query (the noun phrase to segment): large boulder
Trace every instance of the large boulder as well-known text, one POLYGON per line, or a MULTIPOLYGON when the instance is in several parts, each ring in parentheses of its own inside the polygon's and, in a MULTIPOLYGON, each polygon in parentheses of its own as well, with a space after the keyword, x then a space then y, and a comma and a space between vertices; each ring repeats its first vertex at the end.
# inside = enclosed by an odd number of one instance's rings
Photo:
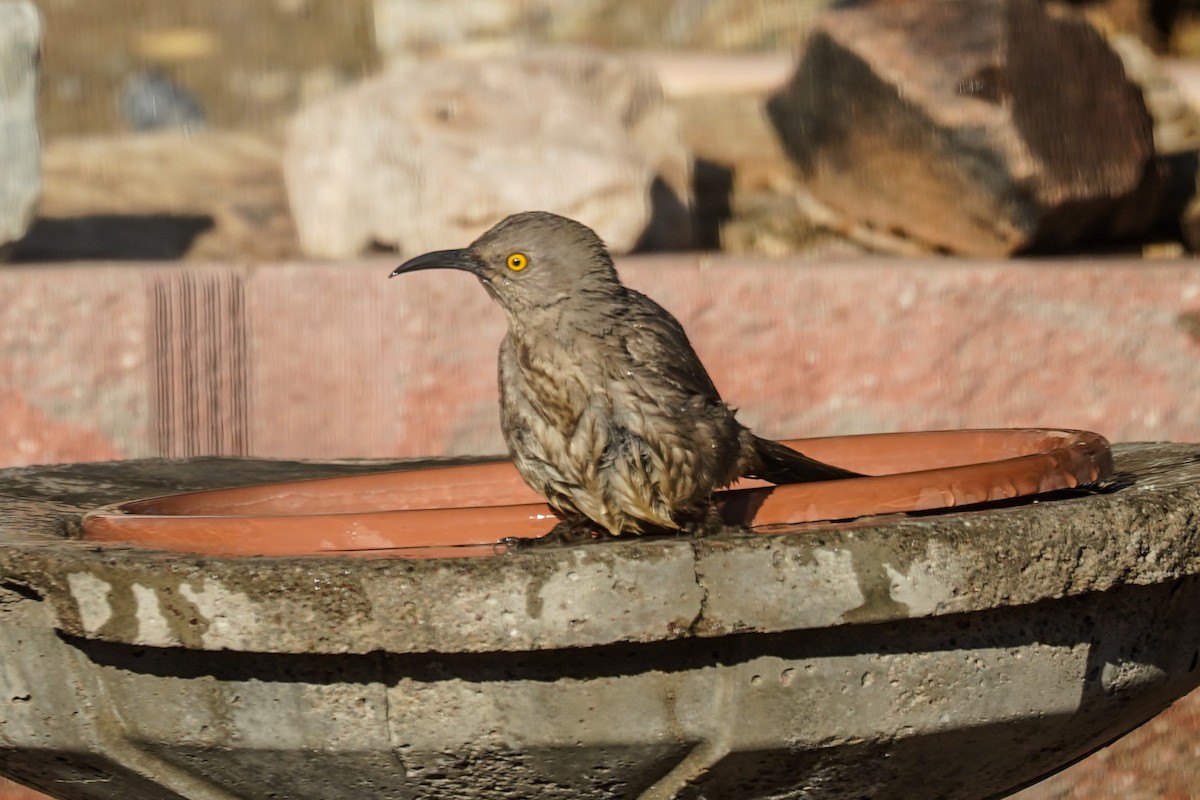
POLYGON ((614 250, 683 247, 691 242, 690 164, 673 112, 664 104, 656 78, 647 67, 598 54, 574 52, 507 58, 397 64, 387 72, 303 109, 290 123, 283 165, 288 192, 303 249, 318 257, 349 257, 373 247, 395 248, 407 254, 465 244, 507 214, 538 208, 571 216, 595 228, 614 250))
POLYGON ((900 0, 860 3, 827 11, 809 40, 793 79, 769 101, 769 114, 813 195, 846 217, 880 231, 910 237, 933 248, 978 255, 1000 255, 1036 249, 1058 249, 1106 237, 1135 235, 1154 222, 1163 187, 1151 165, 1154 155, 1151 120, 1140 90, 1127 78, 1118 55, 1092 26, 1076 14, 1050 13, 1036 0, 980 0, 976 2, 900 0))
POLYGON ((31 224, 41 189, 39 167, 39 139, 36 112, 37 66, 41 35, 40 17, 34 5, 28 2, 0 3, 0 253, 7 250, 9 244, 21 238, 31 224))

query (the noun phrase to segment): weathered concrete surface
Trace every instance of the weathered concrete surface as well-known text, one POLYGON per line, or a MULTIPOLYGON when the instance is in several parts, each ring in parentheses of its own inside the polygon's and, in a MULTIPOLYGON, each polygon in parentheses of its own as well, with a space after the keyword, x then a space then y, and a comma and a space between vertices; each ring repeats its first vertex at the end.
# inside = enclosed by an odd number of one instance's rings
POLYGON ((1131 585, 1156 584, 1200 571, 1200 533, 1190 516, 1200 488, 1195 486, 1194 447, 1144 446, 1127 454, 1117 470, 1137 473, 1139 482, 1126 490, 1022 511, 894 519, 829 527, 804 536, 758 536, 691 540, 635 538, 602 546, 528 552, 516 558, 417 561, 374 559, 352 562, 337 558, 254 559, 162 558, 146 551, 98 550, 91 543, 61 538, 74 530, 77 513, 96 505, 175 491, 333 472, 352 468, 249 460, 143 461, 10 470, 2 474, 0 510, 5 545, 0 565, 49 600, 64 633, 128 644, 286 653, 481 652, 558 648, 822 628, 979 611, 1131 585))
POLYGON ((39 136, 37 118, 37 69, 41 39, 41 19, 35 5, 29 2, 0 2, 0 254, 7 250, 8 245, 23 236, 31 221, 41 192, 39 165, 39 136))
POLYGON ((904 797, 985 797, 1052 770, 1137 724, 1200 683, 1195 632, 1200 624, 1200 447, 1140 444, 1118 448, 1117 469, 1131 484, 1112 493, 947 516, 877 520, 800 532, 694 541, 633 539, 495 558, 417 562, 316 557, 237 560, 103 548, 67 538, 81 509, 116 499, 219 484, 354 471, 366 466, 229 461, 139 462, 5 471, 0 481, 0 699, 0 770, 66 797, 358 797, 741 798, 904 797))
MULTIPOLYGON (((501 453, 495 364, 504 318, 471 275, 417 274, 402 285, 386 279, 396 260, 343 264, 276 264, 257 268, 146 266, 8 268, 0 279, 0 409, 29 423, 0 438, 0 465, 145 456, 248 455, 289 458, 400 457, 501 453)), ((619 259, 625 282, 657 299, 680 319, 724 396, 755 431, 773 438, 925 429, 1059 426, 1099 431, 1111 440, 1200 440, 1200 266, 1196 261, 1094 260, 780 260, 683 255, 619 259)))

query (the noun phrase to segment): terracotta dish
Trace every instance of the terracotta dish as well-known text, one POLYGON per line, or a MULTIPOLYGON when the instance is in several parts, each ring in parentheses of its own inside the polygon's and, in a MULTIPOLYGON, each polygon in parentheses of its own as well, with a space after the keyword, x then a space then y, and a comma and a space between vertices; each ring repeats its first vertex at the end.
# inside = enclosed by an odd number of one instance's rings
MULTIPOLYGON (((426 558, 501 554, 506 539, 539 537, 550 531, 558 521, 552 509, 525 485, 509 462, 398 471, 202 491, 124 502, 90 511, 83 519, 83 538, 162 550, 225 555, 348 554, 426 558)), ((946 509, 1073 488, 1111 475, 1112 459, 1108 442, 1096 433, 1043 429, 1000 429, 863 435, 791 440, 786 443, 814 458, 871 476, 861 478, 782 486, 746 480, 716 495, 725 520, 754 527, 842 520, 871 515, 946 509)))

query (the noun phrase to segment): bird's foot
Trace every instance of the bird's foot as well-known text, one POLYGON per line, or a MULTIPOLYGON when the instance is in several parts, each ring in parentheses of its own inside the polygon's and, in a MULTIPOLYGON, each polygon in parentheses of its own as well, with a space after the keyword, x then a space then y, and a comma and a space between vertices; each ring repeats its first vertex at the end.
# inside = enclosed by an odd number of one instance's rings
POLYGON ((509 537, 502 542, 509 552, 524 550, 551 545, 571 545, 603 537, 607 535, 597 530, 594 523, 586 517, 573 517, 563 519, 549 532, 539 537, 533 538, 509 537))

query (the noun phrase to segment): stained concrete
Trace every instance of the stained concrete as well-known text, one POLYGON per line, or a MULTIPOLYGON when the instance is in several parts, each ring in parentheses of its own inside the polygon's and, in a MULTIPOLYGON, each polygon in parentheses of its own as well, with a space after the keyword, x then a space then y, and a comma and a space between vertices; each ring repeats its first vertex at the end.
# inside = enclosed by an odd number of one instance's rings
POLYGON ((74 538, 79 512, 100 503, 185 489, 357 471, 382 466, 226 460, 150 461, 6 470, 0 481, 0 771, 66 798, 395 797, 671 798, 989 797, 1053 770, 1138 724, 1200 683, 1200 446, 1139 445, 1117 448, 1118 482, 1107 492, 955 514, 893 518, 700 540, 628 539, 490 558, 426 561, 324 557, 226 559, 94 546, 74 538))

